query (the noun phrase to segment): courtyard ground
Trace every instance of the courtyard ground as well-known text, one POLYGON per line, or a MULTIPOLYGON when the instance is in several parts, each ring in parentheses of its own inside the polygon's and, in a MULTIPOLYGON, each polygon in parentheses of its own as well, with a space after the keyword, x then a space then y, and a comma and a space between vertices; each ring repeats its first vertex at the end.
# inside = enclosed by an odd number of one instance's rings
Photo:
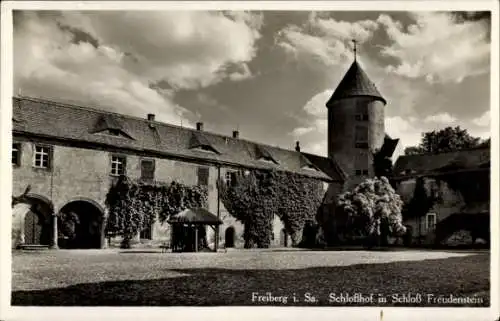
POLYGON ((162 253, 153 251, 85 250, 70 250, 25 252, 14 251, 12 257, 12 305, 80 305, 117 306, 242 305, 335 305, 476 306, 489 306, 490 257, 488 252, 388 251, 318 251, 276 250, 236 250, 225 253, 162 253), (386 302, 377 300, 382 297, 387 298, 386 302), (373 293, 375 302, 368 298, 373 293), (451 294, 456 301, 449 301, 451 294), (444 301, 436 301, 441 295, 444 301), (467 299, 468 303, 456 298, 467 299), (433 296, 430 302, 428 294, 433 296))

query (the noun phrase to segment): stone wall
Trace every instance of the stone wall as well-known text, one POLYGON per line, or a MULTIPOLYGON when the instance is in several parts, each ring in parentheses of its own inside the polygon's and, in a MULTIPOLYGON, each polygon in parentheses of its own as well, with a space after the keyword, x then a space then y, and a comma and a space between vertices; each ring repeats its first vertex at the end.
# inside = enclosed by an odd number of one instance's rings
MULTIPOLYGON (((434 188, 438 190, 440 200, 427 212, 430 213, 436 213, 436 224, 445 219, 452 214, 460 212, 466 204, 461 193, 450 188, 445 181, 438 181, 433 178, 424 178, 424 185, 426 190, 429 191, 434 188)), ((433 231, 426 230, 426 213, 422 213, 421 217, 405 219, 403 224, 412 226, 412 235, 415 239, 422 235, 425 243, 433 243, 435 235, 433 231)), ((396 189, 396 193, 400 195, 402 199, 405 203, 409 202, 412 198, 416 185, 416 178, 410 178, 399 183, 396 189)))

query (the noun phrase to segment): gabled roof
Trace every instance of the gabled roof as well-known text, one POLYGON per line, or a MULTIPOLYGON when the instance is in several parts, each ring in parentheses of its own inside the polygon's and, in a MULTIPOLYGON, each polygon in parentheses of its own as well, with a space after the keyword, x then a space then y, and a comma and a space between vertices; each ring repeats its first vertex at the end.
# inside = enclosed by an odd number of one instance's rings
POLYGON ((172 216, 168 219, 168 223, 172 224, 177 223, 184 223, 203 224, 218 225, 223 223, 218 217, 207 210, 203 208, 190 208, 182 211, 177 214, 172 216))
POLYGON ((490 160, 490 148, 473 148, 475 149, 470 149, 444 153, 401 156, 397 160, 394 166, 394 175, 397 176, 418 175, 437 174, 445 172, 449 172, 465 170, 471 170, 485 168, 489 168, 490 160))
POLYGON ((340 82, 333 94, 329 100, 326 105, 329 106, 334 102, 346 98, 362 96, 369 96, 377 99, 381 101, 386 105, 386 100, 382 96, 374 84, 358 63, 357 61, 354 61, 343 78, 340 82))
POLYGON ((294 150, 289 150, 231 137, 174 125, 157 122, 151 127, 151 122, 146 119, 118 114, 90 108, 25 97, 13 97, 13 117, 23 119, 22 123, 13 122, 13 131, 15 135, 28 135, 95 145, 99 145, 103 148, 112 148, 125 149, 153 155, 157 157, 169 157, 189 161, 247 168, 264 169, 274 169, 281 171, 293 172, 305 176, 327 181, 332 181, 331 177, 318 166, 321 171, 313 171, 302 168, 301 153, 294 150), (111 115, 120 120, 123 129, 135 139, 124 139, 120 137, 92 133, 96 123, 104 115, 111 115), (210 153, 194 148, 190 148, 193 133, 197 133, 201 144, 205 139, 220 153, 210 153), (278 163, 258 161, 255 156, 256 147, 267 151, 278 163))

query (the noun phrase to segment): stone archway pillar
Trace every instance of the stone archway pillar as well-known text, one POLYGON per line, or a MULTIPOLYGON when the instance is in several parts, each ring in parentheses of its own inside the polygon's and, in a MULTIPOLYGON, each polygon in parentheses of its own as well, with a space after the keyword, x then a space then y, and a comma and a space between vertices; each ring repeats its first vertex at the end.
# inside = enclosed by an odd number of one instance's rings
POLYGON ((58 249, 58 216, 54 213, 52 213, 51 218, 51 224, 52 228, 51 233, 51 243, 50 248, 53 249, 58 249))

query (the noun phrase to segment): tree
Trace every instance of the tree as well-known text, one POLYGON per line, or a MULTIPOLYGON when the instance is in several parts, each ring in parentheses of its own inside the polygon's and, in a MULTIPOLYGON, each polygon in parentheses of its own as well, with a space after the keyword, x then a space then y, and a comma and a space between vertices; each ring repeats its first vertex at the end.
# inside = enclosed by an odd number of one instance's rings
POLYGON ((388 236, 401 236, 406 232, 406 228, 402 223, 402 216, 401 212, 403 203, 399 195, 395 193, 387 178, 382 177, 380 178, 368 179, 358 185, 351 191, 346 192, 340 195, 337 202, 337 214, 344 223, 344 233, 347 237, 360 236, 368 240, 376 240, 377 244, 386 245, 388 236))
POLYGON ((415 147, 409 147, 405 149, 405 155, 410 155, 428 153, 434 153, 447 152, 477 147, 482 143, 480 138, 471 136, 466 129, 462 129, 458 126, 454 127, 449 127, 436 131, 427 132, 422 134, 422 139, 419 145, 415 147))

